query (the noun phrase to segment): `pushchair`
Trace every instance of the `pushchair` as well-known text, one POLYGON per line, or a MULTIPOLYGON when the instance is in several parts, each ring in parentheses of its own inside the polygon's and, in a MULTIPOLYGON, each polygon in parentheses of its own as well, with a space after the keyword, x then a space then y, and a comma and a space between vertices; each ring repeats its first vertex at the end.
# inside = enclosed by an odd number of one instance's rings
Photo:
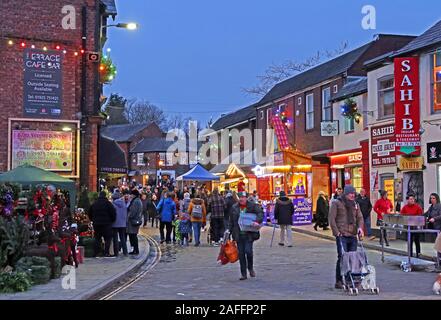
POLYGON ((351 252, 345 252, 342 244, 341 246, 342 254, 340 263, 340 267, 344 291, 351 295, 359 295, 359 289, 364 292, 378 295, 380 291, 376 284, 376 275, 375 268, 371 265, 369 265, 366 253, 362 241, 360 241, 359 250, 351 252))

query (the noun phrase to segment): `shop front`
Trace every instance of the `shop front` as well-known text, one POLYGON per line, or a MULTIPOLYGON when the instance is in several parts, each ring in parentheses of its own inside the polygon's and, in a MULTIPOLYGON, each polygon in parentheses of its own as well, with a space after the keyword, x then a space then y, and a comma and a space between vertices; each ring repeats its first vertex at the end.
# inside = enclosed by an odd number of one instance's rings
POLYGON ((363 154, 361 148, 356 150, 352 150, 348 152, 344 152, 329 154, 331 161, 331 179, 332 191, 339 187, 343 188, 346 185, 353 185, 357 192, 360 192, 360 190, 363 186, 363 154))
POLYGON ((251 193, 257 191, 260 197, 260 191, 259 193, 257 179, 254 173, 251 171, 252 167, 245 165, 239 165, 232 163, 228 165, 221 165, 217 168, 215 167, 211 172, 221 177, 219 182, 213 182, 212 187, 217 187, 221 192, 224 191, 229 190, 237 192, 244 191, 251 193))

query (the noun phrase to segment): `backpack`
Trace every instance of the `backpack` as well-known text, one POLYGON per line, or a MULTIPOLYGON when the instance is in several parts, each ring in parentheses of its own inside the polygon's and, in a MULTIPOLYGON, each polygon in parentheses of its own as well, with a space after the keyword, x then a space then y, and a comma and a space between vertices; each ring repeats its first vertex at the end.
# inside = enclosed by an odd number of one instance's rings
POLYGON ((192 214, 191 214, 194 219, 202 219, 203 216, 202 211, 203 211, 202 209, 202 205, 194 205, 193 207, 192 214))

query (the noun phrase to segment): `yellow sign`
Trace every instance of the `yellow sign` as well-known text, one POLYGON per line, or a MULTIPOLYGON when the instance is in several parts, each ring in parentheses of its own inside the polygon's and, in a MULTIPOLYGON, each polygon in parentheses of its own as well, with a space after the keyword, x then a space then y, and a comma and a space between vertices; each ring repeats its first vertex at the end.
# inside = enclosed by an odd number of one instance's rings
POLYGON ((384 180, 384 190, 387 191, 388 195, 388 199, 391 200, 392 203, 395 208, 395 180, 393 179, 387 179, 389 180, 384 180))
POLYGON ((411 157, 413 158, 400 157, 399 162, 399 170, 404 171, 424 170, 423 169, 424 162, 423 157, 411 157))

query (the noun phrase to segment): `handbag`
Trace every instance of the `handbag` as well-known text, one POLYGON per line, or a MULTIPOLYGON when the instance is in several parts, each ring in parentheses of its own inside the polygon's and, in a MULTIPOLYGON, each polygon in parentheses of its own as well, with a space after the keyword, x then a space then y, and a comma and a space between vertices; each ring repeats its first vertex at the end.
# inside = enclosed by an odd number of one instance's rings
POLYGON ((140 220, 135 218, 131 218, 130 221, 130 223, 134 226, 140 226, 142 223, 142 219, 140 220))
POLYGON ((220 265, 225 265, 229 263, 230 262, 228 258, 225 253, 225 244, 222 244, 220 248, 220 251, 217 259, 217 263, 220 265))
POLYGON ((225 250, 224 248, 225 255, 228 259, 230 263, 234 263, 238 261, 239 259, 239 255, 237 245, 235 241, 228 240, 225 245, 225 250))

